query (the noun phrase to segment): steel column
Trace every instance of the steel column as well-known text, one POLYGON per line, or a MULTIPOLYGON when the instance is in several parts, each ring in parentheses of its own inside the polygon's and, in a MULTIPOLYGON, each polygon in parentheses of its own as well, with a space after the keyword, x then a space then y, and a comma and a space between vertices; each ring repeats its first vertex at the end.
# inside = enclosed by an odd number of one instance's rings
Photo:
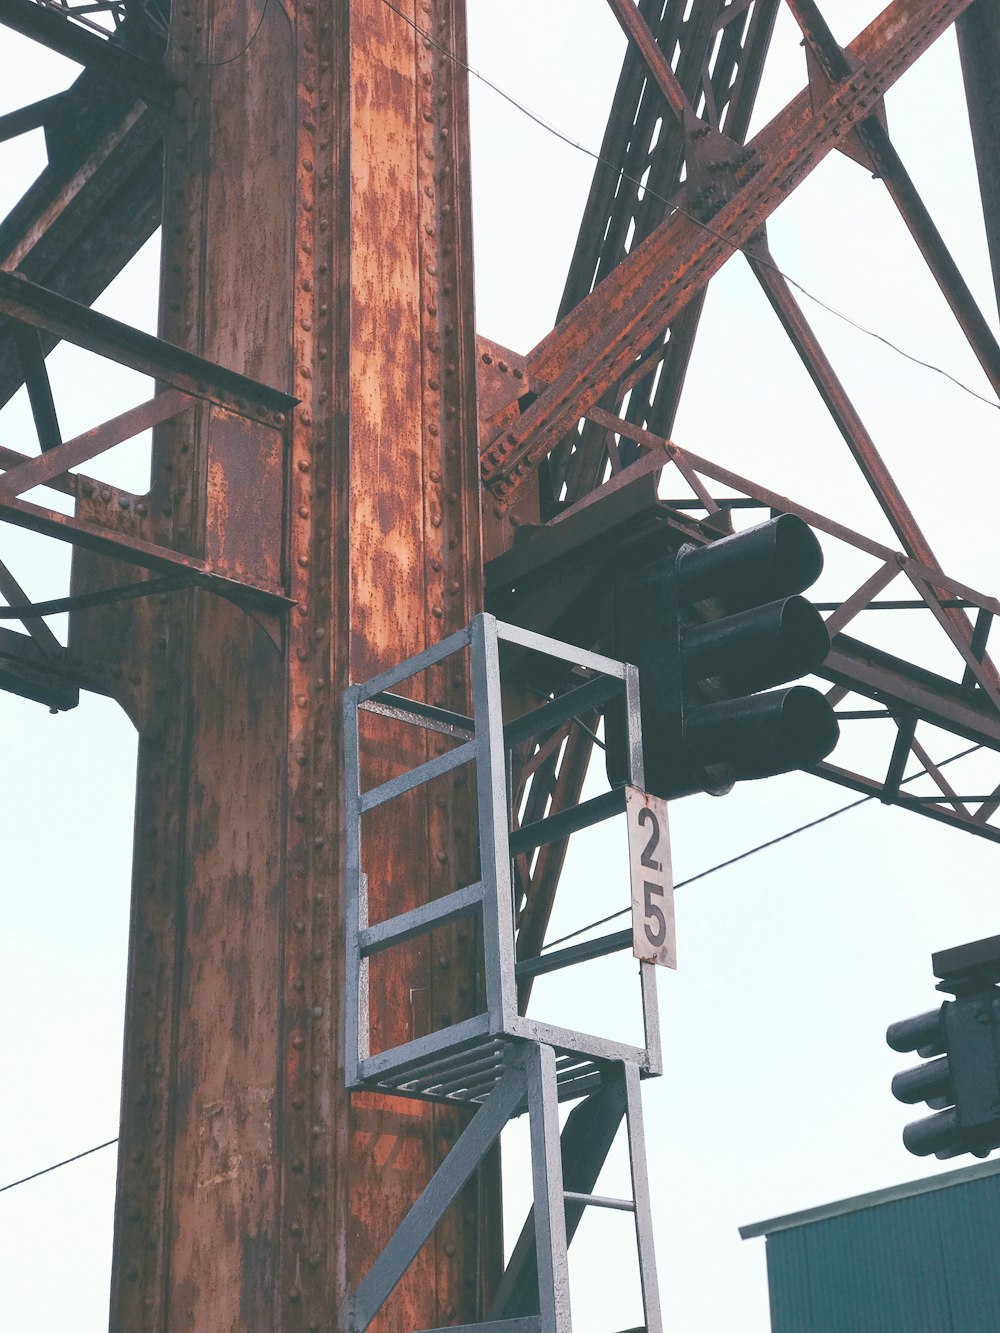
MULTIPOLYGON (((295 396, 285 455, 273 453, 263 479, 236 447, 213 447, 205 407, 157 428, 146 538, 202 559, 221 543, 248 557, 276 536, 256 520, 260 485, 283 491, 285 520, 270 553, 295 604, 278 645, 245 612, 194 592, 135 604, 137 620, 120 621, 117 607, 79 620, 74 645, 91 661, 110 629, 127 665, 117 692, 139 723, 141 738, 112 1325, 124 1329, 224 1328, 345 1330, 346 1290, 366 1271, 459 1132, 467 1112, 345 1091, 341 1035, 344 997, 339 696, 344 687, 468 623, 481 598, 465 76, 380 0, 325 7, 240 7, 221 1, 175 14, 167 65, 181 85, 166 132, 162 332, 170 341, 295 396)), ((480 1315, 479 1286, 497 1265, 498 1190, 473 1182, 443 1219, 372 1327, 383 1330, 437 1326, 480 1315)), ((391 883, 395 910, 419 908, 471 854, 464 810, 475 794, 458 789, 418 811, 429 835, 415 846, 389 821, 383 829, 384 877, 370 887, 375 922, 391 883)), ((405 1036, 427 1014, 472 1012, 476 986, 462 920, 411 946, 418 1006, 389 972, 372 967, 371 1012, 386 1033, 405 1036)), ((465 47, 461 0, 432 0, 421 18, 448 47, 465 47)), ((359 751, 369 777, 387 779, 413 756, 380 754, 375 732, 362 729, 359 751)), ((455 671, 427 687, 462 712, 468 683, 455 671)), ((79 561, 77 589, 108 583, 110 567, 79 561)))

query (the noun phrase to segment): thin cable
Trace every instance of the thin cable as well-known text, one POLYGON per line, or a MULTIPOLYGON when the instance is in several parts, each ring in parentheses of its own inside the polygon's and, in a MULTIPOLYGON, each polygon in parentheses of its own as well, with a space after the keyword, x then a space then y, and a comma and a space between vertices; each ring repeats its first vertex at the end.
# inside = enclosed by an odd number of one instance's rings
POLYGON ((0 1187, 0 1193, 28 1182, 50 1172, 72 1163, 101 1150, 118 1142, 118 1137, 114 1138, 69 1158, 45 1168, 30 1175, 0 1187))
MULTIPOLYGON (((921 367, 941 375, 970 395, 990 407, 1000 410, 1000 403, 981 394, 943 368, 919 358, 894 343, 883 335, 860 324, 850 316, 832 306, 806 289, 797 281, 781 271, 775 264, 769 265, 792 286, 817 305, 862 333, 882 343, 900 356, 921 367)), ((757 259, 757 263, 768 264, 767 260, 757 259)))
POLYGON ((271 0, 265 0, 256 26, 243 47, 232 56, 218 61, 207 61, 197 60, 192 63, 204 68, 219 68, 234 62, 245 56, 256 39, 262 27, 271 0))
POLYGON ((876 340, 912 363, 941 375, 975 399, 1000 412, 1000 402, 985 396, 941 367, 921 359, 900 347, 885 336, 867 327, 814 294, 785 272, 772 260, 752 254, 707 223, 627 173, 619 165, 571 137, 525 105, 470 65, 399 9, 391 0, 382 0, 396 15, 447 58, 489 88, 519 112, 569 146, 616 172, 619 179, 629 182, 641 192, 640 199, 646 192, 670 209, 669 216, 678 213, 736 252, 743 253, 751 262, 770 269, 810 300, 837 318, 841 319, 859 332, 876 340))
MULTIPOLYGON (((837 816, 878 798, 873 794, 858 799, 747 850, 675 884, 674 889, 688 885, 744 860, 758 852, 774 846, 796 835, 826 822, 837 816)), ((631 906, 619 910, 544 945, 541 952, 546 951, 631 912, 631 906)), ((976 744, 947 758, 936 766, 940 769, 984 747, 976 744)), ((929 770, 923 769, 905 779, 902 783, 909 783, 928 774, 929 770)))

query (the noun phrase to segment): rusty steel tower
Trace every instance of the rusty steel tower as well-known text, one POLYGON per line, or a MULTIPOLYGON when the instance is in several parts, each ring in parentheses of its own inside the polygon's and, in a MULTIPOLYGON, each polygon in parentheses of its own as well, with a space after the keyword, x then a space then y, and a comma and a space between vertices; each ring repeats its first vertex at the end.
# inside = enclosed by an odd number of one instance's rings
MULTIPOLYGON (((951 25, 956 25, 995 278, 1000 274, 1000 21, 991 0, 895 0, 846 48, 836 43, 815 0, 607 0, 629 42, 555 328, 532 350, 504 348, 477 336, 474 307, 465 0, 267 0, 249 5, 159 0, 0 0, 0 21, 84 67, 68 91, 0 118, 3 139, 44 126, 50 160, 0 228, 0 400, 27 386, 38 446, 0 448, 0 520, 72 546, 72 584, 60 599, 32 605, 8 565, 0 562, 0 686, 61 711, 90 689, 117 699, 140 734, 111 1328, 353 1331, 352 1296, 470 1119, 468 1105, 347 1089, 344 692, 432 649, 488 611, 537 633, 571 638, 559 617, 622 538, 652 530, 674 545, 718 539, 739 507, 797 514, 866 568, 827 610, 832 649, 820 672, 847 728, 875 714, 893 723, 892 745, 864 771, 828 759, 820 776, 983 838, 1000 841, 1000 683, 986 648, 998 602, 943 570, 768 247, 768 218, 828 153, 848 153, 881 180, 996 393, 1000 393, 1000 348, 893 144, 882 97, 951 25), (744 255, 895 533, 892 548, 694 454, 670 438, 709 281, 737 251, 744 255), (154 397, 70 440, 63 437, 44 358, 61 339, 153 378, 154 397), (163 227, 159 335, 153 338, 89 307, 158 227, 163 227), (893 597, 935 620, 955 666, 949 675, 853 636, 864 612, 893 597), (747 139, 779 3, 795 15, 806 47, 802 93, 747 139), (87 476, 88 461, 153 427, 149 494, 119 491, 87 476), (998 771, 975 797, 951 785, 934 747, 957 737, 984 747, 998 771), (914 756, 936 786, 932 797, 911 795, 903 777, 914 756), (24 496, 43 485, 70 499, 67 507, 24 496), (70 633, 62 644, 45 618, 66 611, 70 633)), ((499 1162, 487 1151, 372 1326, 386 1333, 503 1321, 499 1162)), ((475 783, 451 781, 410 791, 404 816, 379 816, 380 877, 369 885, 373 918, 400 917, 476 878, 475 783)), ((472 1018, 484 1004, 474 921, 439 921, 430 943, 407 937, 392 968, 372 968, 367 1002, 382 1050, 472 1018)), ((517 830, 578 808, 602 706, 515 744, 507 791, 517 830)), ((512 842, 518 1003, 528 1005, 572 823, 542 843, 512 842)), ((371 789, 442 754, 434 728, 384 732, 379 714, 360 725, 359 762, 371 789)), ((419 702, 426 718, 469 717, 475 702, 468 663, 430 659, 419 702)), ((504 681, 508 708, 522 712, 530 689, 513 664, 504 681)), ((509 1329, 543 1328, 529 1309, 509 1329)))

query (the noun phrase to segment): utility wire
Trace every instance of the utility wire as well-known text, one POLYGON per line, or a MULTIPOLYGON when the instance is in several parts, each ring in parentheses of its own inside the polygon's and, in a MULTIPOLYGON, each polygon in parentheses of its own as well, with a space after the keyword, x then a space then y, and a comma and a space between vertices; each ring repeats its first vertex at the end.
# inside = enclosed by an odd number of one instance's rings
MULTIPOLYGON (((693 883, 812 828, 876 799, 875 794, 858 799, 747 850, 675 884, 674 889, 693 883)), ((0 1192, 16 1187, 119 1142, 116 1137, 76 1155, 1 1187, 0 1192)), ((631 912, 631 908, 627 907, 606 916, 544 945, 542 953, 631 912)), ((937 767, 942 768, 982 748, 978 743, 943 760, 937 767)), ((908 783, 928 774, 928 770, 923 769, 902 781, 908 783)))
MULTIPOLYGON (((462 59, 388 0, 383 0, 389 9, 451 61, 489 88, 523 115, 569 146, 598 162, 617 171, 619 177, 666 205, 673 213, 679 213, 734 250, 746 254, 743 248, 703 221, 625 172, 613 162, 564 133, 462 59)), ((913 356, 884 336, 860 323, 815 295, 771 261, 758 256, 746 256, 762 266, 770 268, 810 300, 860 332, 881 342, 899 355, 924 368, 942 375, 970 395, 989 406, 1000 410, 1000 404, 980 394, 942 368, 913 356)), ((863 797, 745 851, 675 884, 674 889, 693 883, 875 799, 873 795, 863 797)), ((117 1137, 0 1187, 1 1193, 68 1165, 118 1142, 117 1137)), ((219 61, 197 61, 203 67, 219 68, 242 58, 248 51, 261 30, 271 0, 264 0, 259 21, 244 46, 232 56, 219 61)), ((625 908, 546 944, 544 951, 573 939, 630 912, 632 908, 625 908)), ((981 748, 975 745, 942 761, 939 769, 981 748)), ((903 780, 909 782, 928 773, 926 769, 903 780)), ((601 744, 578 719, 573 718, 579 725, 601 744)), ((27 608, 16 608, 22 615, 27 608)), ((42 608, 33 608, 37 616, 42 608)))
POLYGON ((617 172, 618 177, 637 187, 641 194, 648 193, 668 208, 671 215, 678 213, 732 249, 744 254, 751 262, 770 269, 815 304, 861 333, 880 342, 903 358, 921 367, 941 375, 972 397, 996 410, 1000 410, 1000 402, 985 396, 940 366, 923 360, 902 348, 883 335, 859 322, 814 294, 785 272, 774 261, 747 251, 710 225, 624 171, 619 165, 573 138, 546 120, 469 64, 398 8, 391 0, 382 2, 418 34, 454 63, 489 88, 523 115, 569 146, 617 172))
POLYGON ((114 1138, 60 1162, 56 1163, 25 1177, 0 1187, 0 1193, 23 1184, 101 1150, 118 1142, 118 1137, 114 1138))
POLYGON ((264 0, 260 16, 256 25, 243 47, 233 55, 224 59, 215 61, 211 60, 195 60, 195 64, 204 68, 219 68, 234 62, 245 56, 256 39, 261 29, 268 10, 270 0, 264 0))
MULTIPOLYGON (((818 826, 840 815, 876 799, 875 794, 862 797, 738 854, 676 883, 674 889, 688 885, 744 860, 761 851, 774 846, 798 834, 818 826)), ((631 912, 631 907, 626 907, 608 915, 544 945, 541 951, 546 951, 631 912)), ((936 767, 942 768, 982 748, 978 743, 947 758, 936 767)), ((926 768, 904 779, 902 783, 908 783, 929 774, 926 768)))

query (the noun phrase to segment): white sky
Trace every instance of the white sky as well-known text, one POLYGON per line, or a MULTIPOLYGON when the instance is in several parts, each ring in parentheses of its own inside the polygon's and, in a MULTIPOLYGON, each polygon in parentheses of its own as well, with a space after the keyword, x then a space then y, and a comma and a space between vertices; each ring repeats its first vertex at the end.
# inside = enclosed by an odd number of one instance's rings
MULTIPOLYGON (((768 1330, 764 1243, 738 1241, 737 1225, 928 1174, 937 1167, 905 1154, 898 1135, 910 1113, 889 1095, 890 1075, 906 1061, 883 1046, 886 1023, 934 1004, 929 953, 997 931, 990 843, 873 803, 677 893, 679 971, 660 980, 666 1076, 643 1086, 664 1322, 677 1333, 768 1330)), ((7 1083, 0 1109, 0 1185, 117 1134, 135 744, 130 725, 116 707, 94 696, 62 716, 0 694, 0 1005, 7 1083)), ((885 524, 741 257, 733 258, 712 285, 674 437, 681 444, 894 546, 885 524)), ((997 484, 995 411, 806 302, 808 314, 947 572, 989 592, 996 592, 990 498, 997 484)), ((593 164, 473 81, 478 329, 523 352, 551 328, 593 164)), ((847 158, 829 158, 777 213, 769 227, 774 258, 809 291, 987 395, 989 390, 879 183, 847 158)), ((0 1196, 0 1326, 89 1333, 106 1327, 115 1159, 113 1148, 0 1196)), ((624 43, 602 0, 470 0, 471 64, 579 142, 599 148, 624 43)), ((888 96, 894 141, 992 323, 997 321, 951 33, 888 96)), ((674 863, 679 880, 853 799, 851 793, 817 780, 791 777, 746 785, 724 799, 692 798, 673 806, 674 863)), ((574 1328, 599 1333, 636 1322, 625 1217, 586 1221, 574 1249, 574 1328)), ((628 901, 622 840, 592 838, 573 854, 561 887, 553 937, 628 901)), ((145 395, 138 380, 62 347, 50 359, 66 434, 107 418, 145 395)), ((5 34, 0 114, 65 85, 74 67, 5 34)), ((0 554, 36 598, 62 591, 66 555, 4 528, 0 554)), ((796 30, 783 12, 755 124, 764 123, 805 81, 796 30)), ((151 328, 157 259, 152 243, 98 304, 111 314, 151 328)), ((631 1022, 632 984, 608 993, 598 968, 570 996, 576 1024, 631 1022)), ((39 161, 38 135, 0 146, 2 207, 19 195, 39 161)), ((108 479, 140 489, 145 463, 135 446, 105 460, 108 479)), ((837 0, 836 35, 847 42, 881 5, 837 0)), ((35 447, 21 402, 0 412, 0 437, 15 447, 35 447)), ((830 551, 829 589, 855 571, 830 551)), ((893 624, 935 666, 934 642, 893 624)), ((600 1189, 620 1193, 620 1152, 600 1189)))

